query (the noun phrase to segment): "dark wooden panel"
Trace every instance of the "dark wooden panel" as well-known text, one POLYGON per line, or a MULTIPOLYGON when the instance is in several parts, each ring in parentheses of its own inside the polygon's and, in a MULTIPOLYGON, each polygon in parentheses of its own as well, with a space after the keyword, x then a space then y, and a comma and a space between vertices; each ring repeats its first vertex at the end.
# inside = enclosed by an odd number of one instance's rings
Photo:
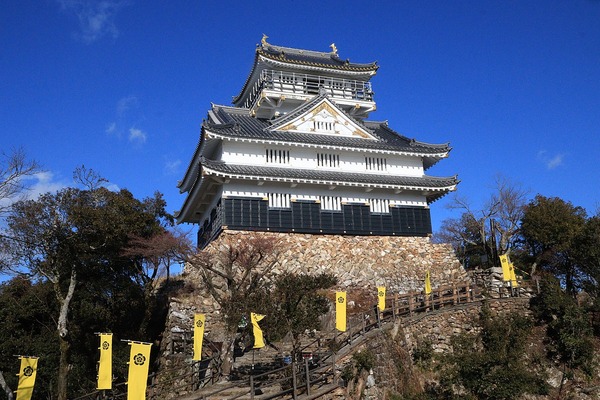
MULTIPOLYGON (((292 202, 290 209, 269 209, 267 200, 260 199, 238 198, 228 198, 223 200, 223 223, 231 229, 250 230, 265 230, 285 232, 296 232, 334 234, 344 233, 358 235, 386 235, 425 236, 431 233, 431 223, 430 210, 426 208, 412 207, 392 207, 389 214, 371 214, 369 206, 360 204, 347 204, 342 206, 342 211, 322 211, 318 203, 306 201, 292 202)), ((215 231, 213 226, 199 230, 198 237, 200 243, 200 236, 205 237, 210 234, 207 230, 215 231)))

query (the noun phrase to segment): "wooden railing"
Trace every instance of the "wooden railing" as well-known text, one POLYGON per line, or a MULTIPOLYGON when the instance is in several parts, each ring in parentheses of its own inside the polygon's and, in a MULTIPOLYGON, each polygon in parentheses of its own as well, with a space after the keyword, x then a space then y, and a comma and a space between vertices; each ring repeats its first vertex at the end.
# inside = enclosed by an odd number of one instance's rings
MULTIPOLYGON (((466 282, 461 284, 446 285, 433 289, 429 296, 420 291, 414 291, 403 294, 397 294, 386 297, 386 308, 380 312, 375 305, 368 311, 357 313, 349 312, 347 328, 346 332, 329 331, 305 345, 292 357, 288 364, 262 372, 254 369, 238 382, 232 382, 201 394, 185 397, 186 399, 207 400, 236 388, 238 393, 226 398, 230 400, 242 398, 259 399, 273 399, 284 396, 295 399, 303 395, 332 391, 339 385, 335 370, 340 367, 340 359, 349 354, 380 328, 392 326, 391 322, 400 322, 404 319, 436 310, 451 310, 455 307, 484 299, 480 288, 466 282), (271 393, 258 394, 267 391, 271 393)), ((153 400, 163 400, 165 391, 175 393, 181 390, 192 392, 221 378, 218 353, 208 360, 203 360, 203 369, 197 363, 190 364, 191 370, 176 374, 180 369, 161 370, 162 377, 172 374, 172 378, 159 380, 157 375, 151 375, 147 398, 153 400), (186 381, 186 378, 193 378, 183 384, 175 385, 176 382, 186 381)), ((124 388, 116 387, 112 394, 96 392, 73 400, 94 399, 117 399, 126 397, 124 388)))
MULTIPOLYGON (((382 311, 377 310, 375 305, 370 311, 350 314, 346 332, 330 331, 328 339, 318 338, 303 346, 289 365, 258 374, 252 374, 238 386, 247 388, 226 399, 230 400, 242 398, 259 399, 273 399, 284 396, 295 399, 302 395, 308 396, 319 390, 326 392, 339 387, 335 372, 341 358, 349 353, 366 339, 376 329, 410 315, 446 308, 450 309, 454 306, 473 302, 483 298, 479 288, 468 283, 442 286, 435 289, 428 295, 416 291, 403 294, 398 294, 386 297, 386 308, 382 311), (316 347, 317 351, 310 352, 313 361, 302 357, 308 350, 316 347), (279 391, 263 394, 257 394, 278 386, 279 391)), ((195 397, 196 400, 207 400, 231 388, 224 387, 195 397)))
POLYGON ((273 90, 285 94, 292 94, 312 96, 319 94, 322 89, 333 98, 363 101, 373 101, 373 90, 370 82, 361 80, 355 80, 308 74, 296 73, 272 70, 263 70, 258 79, 252 87, 249 95, 244 104, 244 108, 252 108, 261 96, 263 90, 273 90))

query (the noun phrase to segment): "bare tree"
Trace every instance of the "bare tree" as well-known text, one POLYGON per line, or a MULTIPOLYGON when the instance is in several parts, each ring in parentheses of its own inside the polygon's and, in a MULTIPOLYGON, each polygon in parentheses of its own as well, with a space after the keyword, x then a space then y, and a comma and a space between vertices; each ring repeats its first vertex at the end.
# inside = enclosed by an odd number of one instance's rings
POLYGON ((77 183, 81 184, 85 189, 92 191, 99 188, 103 183, 107 183, 109 181, 103 177, 97 172, 90 168, 85 167, 83 164, 76 168, 73 173, 73 180, 77 183))
POLYGON ((259 234, 239 235, 222 234, 220 238, 189 260, 189 265, 198 272, 210 296, 221 306, 226 326, 225 338, 222 348, 222 369, 225 376, 230 373, 236 333, 239 323, 243 317, 248 315, 255 303, 256 297, 263 293, 266 286, 273 278, 273 270, 279 261, 281 247, 276 239, 259 234))
POLYGON ((147 237, 135 236, 130 238, 129 245, 121 252, 124 256, 133 258, 138 269, 138 276, 143 286, 151 290, 155 288, 156 279, 161 276, 166 276, 167 281, 170 277, 170 271, 172 266, 176 264, 181 264, 185 262, 193 252, 195 248, 188 237, 188 233, 176 228, 170 230, 164 229, 151 236, 147 237))
POLYGON ((26 179, 41 171, 40 165, 33 161, 27 160, 24 150, 20 148, 13 151, 9 154, 3 152, 0 156, 0 216, 4 216, 8 211, 11 204, 21 199, 24 194, 27 187, 26 179))
POLYGON ((441 229, 437 236, 437 240, 452 243, 457 253, 465 255, 470 251, 464 250, 470 248, 472 253, 485 255, 496 264, 496 255, 510 252, 516 241, 520 225, 529 192, 519 184, 498 175, 495 179, 495 186, 491 195, 481 208, 473 207, 469 200, 463 197, 456 196, 447 208, 461 211, 461 218, 453 218, 443 221, 441 229))

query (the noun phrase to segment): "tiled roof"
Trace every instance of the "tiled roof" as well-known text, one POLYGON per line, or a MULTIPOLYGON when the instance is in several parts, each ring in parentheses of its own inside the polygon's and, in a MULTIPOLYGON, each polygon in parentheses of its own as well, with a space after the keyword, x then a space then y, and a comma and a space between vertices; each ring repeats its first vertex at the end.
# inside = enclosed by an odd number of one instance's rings
POLYGON ((238 176, 242 177, 268 178, 290 180, 301 180, 327 184, 334 184, 339 183, 368 185, 397 186, 418 189, 430 189, 449 190, 459 183, 457 177, 432 177, 428 176, 418 177, 399 176, 335 171, 273 167, 269 167, 249 165, 228 164, 222 161, 209 160, 204 158, 201 161, 202 166, 224 175, 232 177, 238 176))
POLYGON ((376 62, 366 64, 350 62, 348 59, 342 60, 335 52, 321 52, 291 48, 266 44, 257 47, 257 53, 263 57, 277 61, 288 63, 321 67, 352 71, 376 71, 378 67, 376 62))
POLYGON ((373 122, 365 121, 356 123, 363 125, 377 140, 372 140, 354 137, 292 132, 293 131, 270 131, 273 121, 259 119, 252 117, 247 109, 222 106, 214 106, 213 111, 221 123, 217 124, 209 122, 204 122, 204 128, 216 134, 232 138, 240 138, 261 140, 278 141, 289 143, 310 144, 321 146, 334 146, 370 150, 384 150, 396 152, 402 152, 423 155, 436 155, 445 153, 451 150, 448 144, 430 144, 410 139, 390 129, 385 122, 373 122))

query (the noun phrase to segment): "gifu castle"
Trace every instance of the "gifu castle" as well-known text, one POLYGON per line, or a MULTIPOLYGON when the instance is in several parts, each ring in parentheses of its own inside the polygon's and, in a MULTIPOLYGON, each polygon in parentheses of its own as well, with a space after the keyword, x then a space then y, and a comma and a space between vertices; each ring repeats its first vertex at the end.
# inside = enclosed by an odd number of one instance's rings
POLYGON ((340 58, 334 44, 328 53, 270 45, 264 37, 256 49, 253 66, 239 94, 233 98, 233 106, 213 105, 202 125, 199 142, 185 175, 178 185, 180 192, 187 194, 177 218, 178 222, 199 224, 198 243, 201 248, 218 236, 223 229, 345 235, 428 236, 432 231, 429 205, 457 187, 458 177, 438 177, 427 175, 426 171, 440 160, 447 157, 451 149, 448 144, 429 144, 405 137, 389 127, 387 122, 367 120, 376 107, 371 80, 379 68, 376 63, 356 63, 340 58))

